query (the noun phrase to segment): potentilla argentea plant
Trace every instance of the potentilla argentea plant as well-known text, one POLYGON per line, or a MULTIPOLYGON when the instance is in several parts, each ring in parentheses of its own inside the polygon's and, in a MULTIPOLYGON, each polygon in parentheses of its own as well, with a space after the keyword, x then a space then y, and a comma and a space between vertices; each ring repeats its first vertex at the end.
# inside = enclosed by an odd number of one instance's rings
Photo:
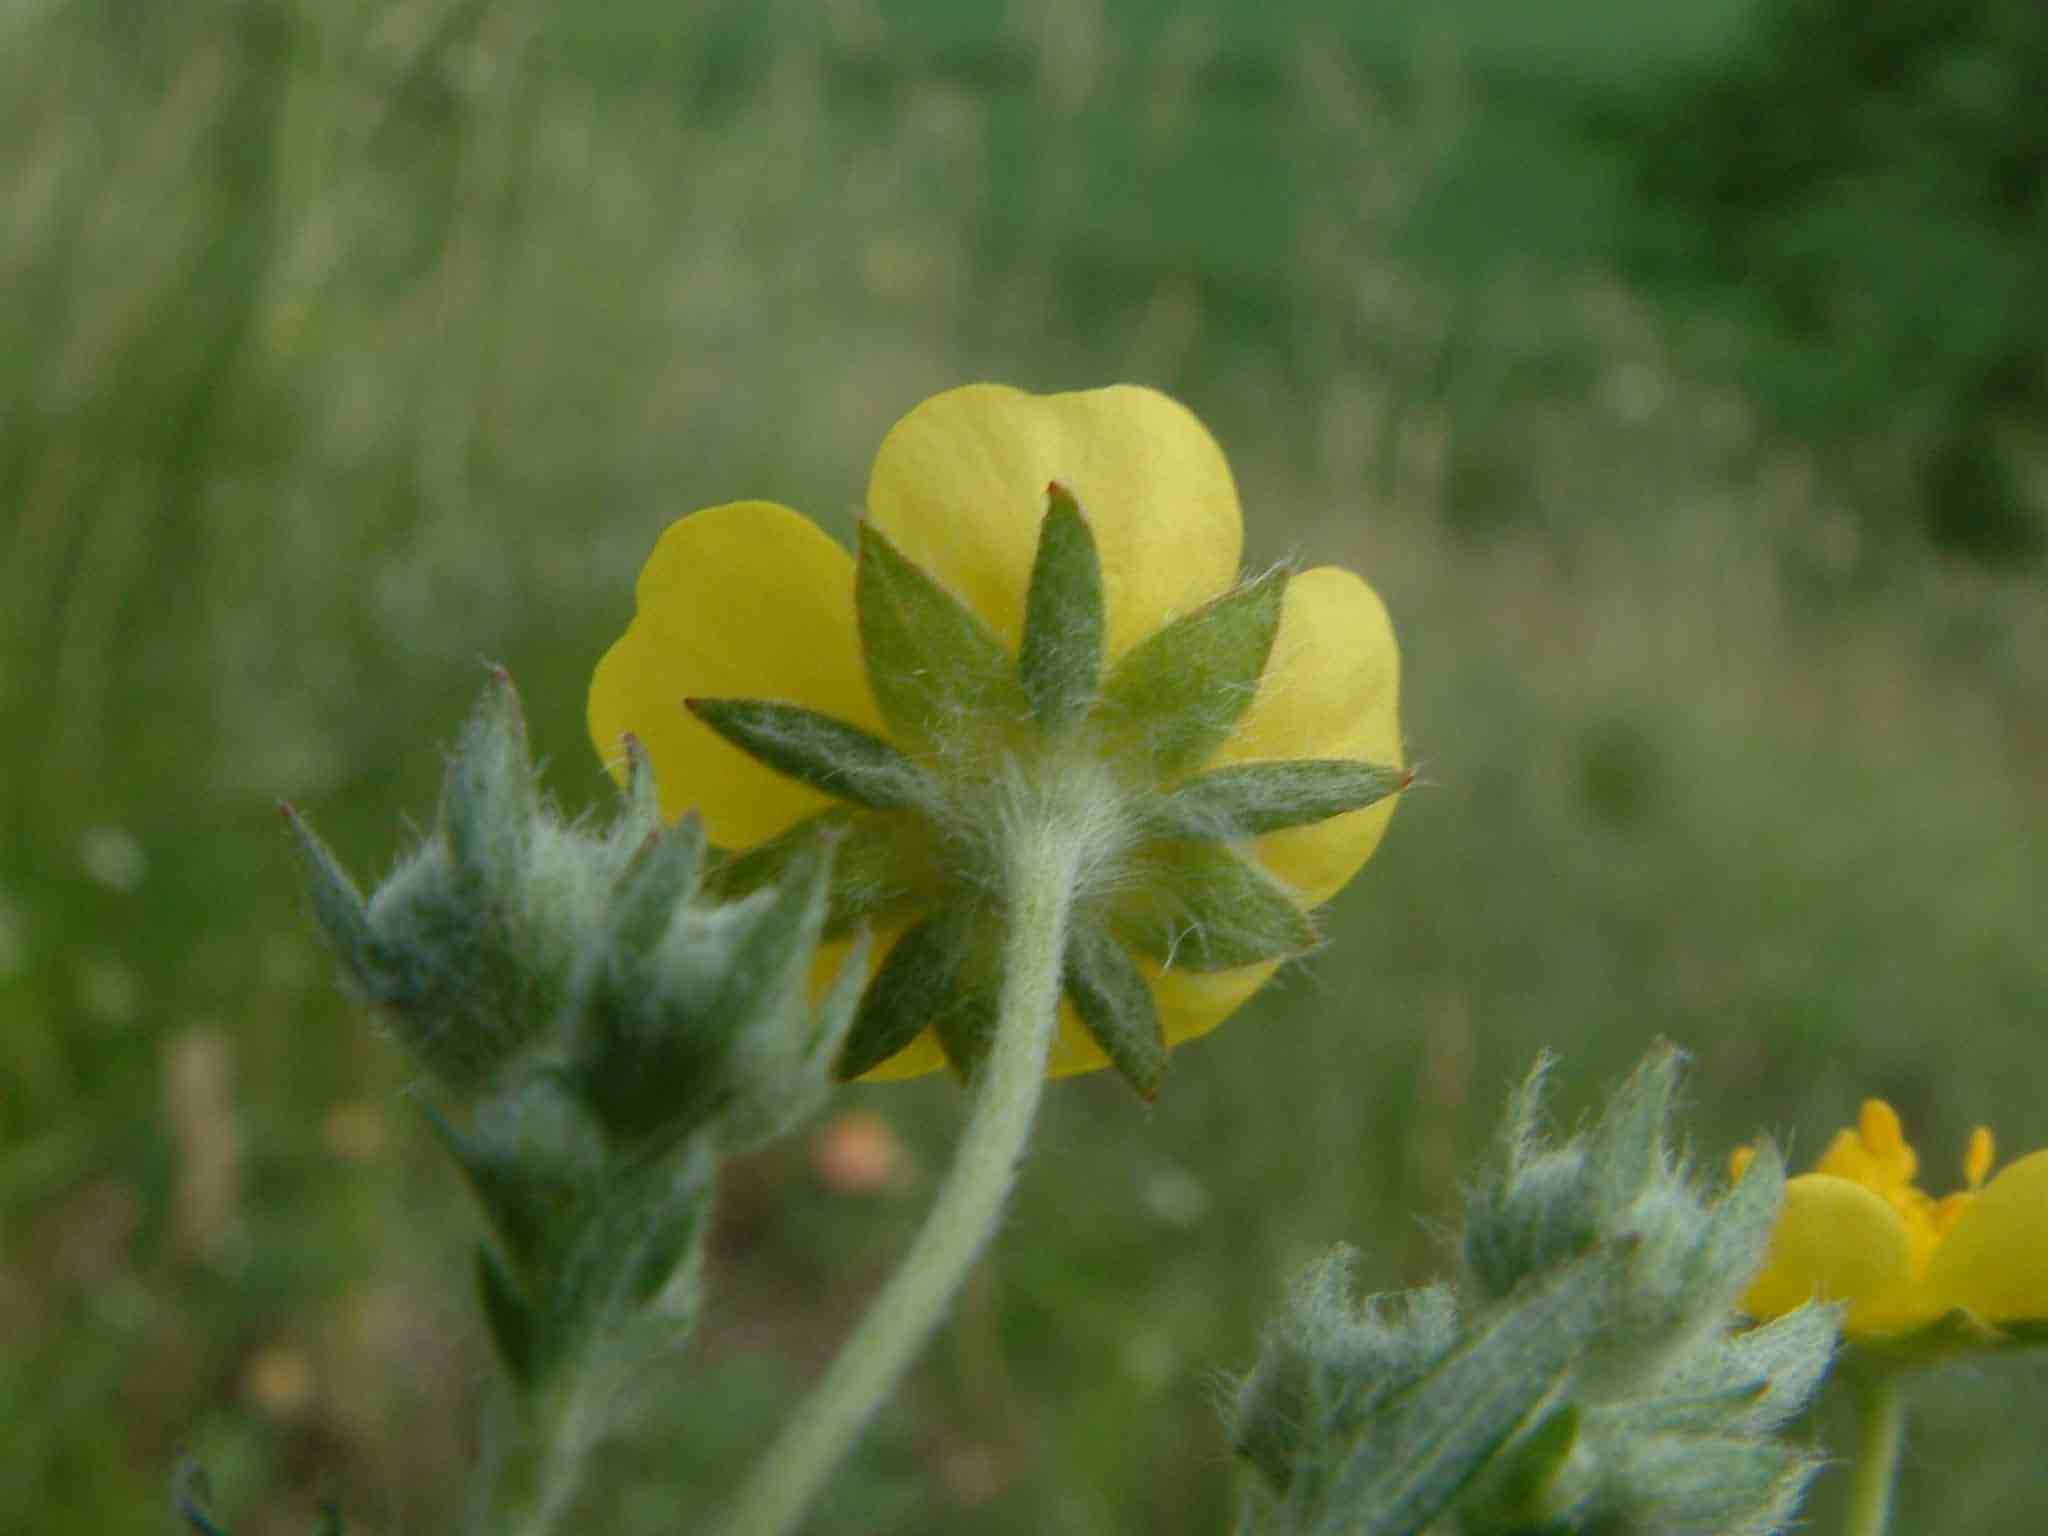
MULTIPOLYGON (((693 1324, 717 1156, 795 1125, 839 1082, 952 1070, 971 1102, 957 1157, 902 1265, 721 1518, 724 1536, 786 1536, 930 1335, 999 1223, 1047 1078, 1109 1067, 1148 1100, 1163 1091, 1172 1050, 1214 1028, 1320 936, 1313 913, 1371 857, 1409 780, 1398 712, 1399 655, 1384 607, 1366 582, 1334 566, 1244 574, 1238 495, 1221 449, 1186 407, 1142 387, 1043 396, 978 384, 917 405, 881 443, 854 552, 786 508, 757 501, 706 508, 670 526, 640 574, 633 620, 594 668, 590 736, 625 797, 608 828, 564 819, 538 794, 516 695, 498 675, 454 750, 433 828, 367 898, 290 810, 316 913, 348 981, 430 1074, 426 1114, 490 1220, 475 1283, 507 1385, 465 1530, 540 1536, 566 1519, 591 1447, 627 1421, 693 1324)), ((1541 1127, 1541 1066, 1514 1098, 1494 1156, 1471 1193, 1455 1283, 1359 1303, 1356 1257, 1342 1249, 1301 1281, 1227 1413, 1250 1476, 1243 1536, 1755 1536, 1784 1529, 1817 1461, 1776 1433, 1811 1397, 1834 1352, 1841 1304, 1865 1398, 1855 1536, 1884 1529, 1906 1373, 1950 1356, 2031 1347, 2048 1338, 2048 1153, 1992 1177, 1988 1132, 1971 1141, 1964 1191, 1938 1201, 1915 1183, 1917 1159, 1882 1104, 1790 1189, 1769 1144, 1742 1154, 1731 1186, 1711 1196, 1670 1147, 1678 1053, 1659 1048, 1581 1135, 1558 1141, 1541 1127)), ((221 1536, 197 1472, 180 1478, 173 1507, 200 1536, 221 1536)))

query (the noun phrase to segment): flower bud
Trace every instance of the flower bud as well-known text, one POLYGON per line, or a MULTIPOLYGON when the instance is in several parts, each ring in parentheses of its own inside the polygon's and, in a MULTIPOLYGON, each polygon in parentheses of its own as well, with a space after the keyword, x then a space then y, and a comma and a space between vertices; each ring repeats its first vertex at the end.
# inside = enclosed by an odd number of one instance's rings
POLYGON ((565 820, 537 794, 517 698, 503 673, 495 675, 453 752, 433 831, 367 900, 295 812, 285 812, 303 860, 315 915, 353 985, 457 1102, 448 1113, 426 1105, 438 1135, 467 1178, 493 1229, 475 1264, 484 1315, 512 1382, 536 1402, 573 1377, 579 1416, 601 1426, 620 1380, 682 1335, 690 1318, 715 1152, 784 1130, 824 1097, 865 969, 857 945, 843 981, 816 1010, 808 997, 814 954, 826 917, 834 847, 827 837, 804 840, 746 894, 722 901, 704 885, 708 849, 694 818, 664 828, 645 755, 628 742, 623 805, 609 830, 565 820))
POLYGON ((1467 1296, 1463 1312, 1448 1289, 1353 1304, 1348 1253, 1326 1262, 1297 1290, 1232 1406, 1233 1439, 1264 1485, 1246 1530, 1280 1536, 1312 1532, 1441 1529, 1465 1536, 1567 1528, 1651 1532, 1777 1531, 1791 1516, 1815 1461, 1771 1433, 1810 1399, 1832 1354, 1837 1325, 1830 1309, 1807 1307, 1761 1328, 1737 1329, 1735 1303, 1761 1262, 1784 1182, 1775 1153, 1756 1156, 1732 1190, 1707 1201, 1671 1152, 1666 1131, 1678 1079, 1679 1053, 1660 1046, 1581 1136, 1557 1145, 1539 1127, 1543 1063, 1515 1095, 1490 1167, 1473 1191, 1462 1245, 1467 1296))

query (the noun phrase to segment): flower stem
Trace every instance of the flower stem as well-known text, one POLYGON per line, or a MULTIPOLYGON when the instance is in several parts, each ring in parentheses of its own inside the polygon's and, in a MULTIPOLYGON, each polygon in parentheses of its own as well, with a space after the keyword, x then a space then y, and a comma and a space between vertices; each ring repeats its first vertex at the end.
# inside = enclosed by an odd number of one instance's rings
POLYGON ((724 1536, 780 1536, 793 1529, 826 1478, 891 1391, 937 1325, 996 1227, 1015 1176, 1043 1090, 1045 1067, 1056 1025, 1066 933, 1080 858, 1078 841, 1047 825, 1035 845, 1017 848, 1012 866, 1000 995, 993 1043, 975 1075, 975 1104, 949 1172, 909 1252, 816 1388, 749 1476, 723 1526, 724 1536))
POLYGON ((1857 1441, 1847 1536, 1882 1536, 1887 1531, 1903 1437, 1904 1403, 1900 1372, 1879 1367, 1860 1373, 1856 1382, 1857 1441))

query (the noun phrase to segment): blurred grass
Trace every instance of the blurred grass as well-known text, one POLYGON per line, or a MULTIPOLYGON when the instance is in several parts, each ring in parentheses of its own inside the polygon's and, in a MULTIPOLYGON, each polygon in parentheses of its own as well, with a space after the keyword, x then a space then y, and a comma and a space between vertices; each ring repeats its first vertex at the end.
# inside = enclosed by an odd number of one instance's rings
MULTIPOLYGON (((1387 596, 1407 647, 1407 729, 1424 774, 1379 858, 1331 912, 1329 948, 1177 1065, 1155 1111, 1094 1080, 1060 1087, 1000 1254, 819 1529, 1222 1531, 1233 1473, 1208 1403, 1297 1264, 1343 1238, 1383 1287, 1440 1272, 1459 1183, 1510 1081, 1549 1045, 1570 1114, 1661 1033, 1693 1048, 1699 1156, 1771 1127, 1809 1156, 1866 1092, 1890 1095, 1924 1139, 1935 1186, 1980 1118, 2017 1150, 2048 1142, 2040 1101, 2048 610, 2036 585, 1869 554, 1847 489, 1675 350, 1662 298, 1622 283, 1602 256, 1624 183, 1570 128, 1573 93, 1717 45, 1744 12, 1731 0, 1664 13, 1594 1, 1326 7, 881 4, 569 8, 453 0, 229 0, 165 9, 102 1, 0 12, 0 1001, 0 1525, 57 1533, 148 1528, 179 1450, 205 1456, 238 1532, 296 1531, 329 1492, 369 1531, 448 1526, 488 1365, 466 1309, 468 1211, 422 1137, 393 1048, 333 993, 268 808, 288 794, 363 868, 389 855, 489 657, 520 679, 556 793, 578 806, 606 793, 580 724, 587 669, 628 615, 632 573, 664 522, 698 504, 771 495, 847 529, 881 432, 924 394, 981 375, 1049 389, 1131 377, 1178 392, 1225 441, 1245 494, 1253 562, 1293 552, 1366 570, 1387 596)), ((834 1195, 795 1144, 732 1170, 709 1325, 647 1440, 612 1454, 594 1506, 618 1532, 686 1527, 769 1431, 897 1251, 950 1137, 958 1094, 931 1082, 849 1095, 889 1116, 916 1154, 911 1198, 834 1195)), ((1920 1398, 1901 1529, 2034 1532, 2048 1515, 2029 1422, 2040 1379, 2021 1366, 1938 1384, 1920 1398)))

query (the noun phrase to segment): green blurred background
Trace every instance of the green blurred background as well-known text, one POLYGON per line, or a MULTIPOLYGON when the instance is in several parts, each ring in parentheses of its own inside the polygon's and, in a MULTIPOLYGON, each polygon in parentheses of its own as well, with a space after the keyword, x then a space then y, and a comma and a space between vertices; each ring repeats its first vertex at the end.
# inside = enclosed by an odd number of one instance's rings
MULTIPOLYGON (((588 669, 629 615, 632 574, 665 522, 699 504, 767 495, 849 530, 874 444, 920 397, 980 376, 1048 389, 1133 378, 1179 394, 1225 442, 1247 503, 1249 557, 1353 564, 1387 596, 1405 645, 1407 731, 1422 772, 1380 855, 1330 913, 1331 945, 1177 1064, 1155 1110, 1108 1080, 1059 1085, 997 1256, 815 1525, 819 1531, 1223 1532, 1235 1475, 1210 1404, 1297 1266, 1342 1238, 1379 1289, 1444 1273, 1459 1187, 1512 1079, 1554 1047, 1560 1114, 1575 1116, 1659 1034, 1696 1052, 1690 1121, 1701 1162, 1768 1128, 1808 1159, 1868 1092, 1894 1098, 1945 1190, 1970 1124, 1994 1123, 2008 1153, 2048 1142, 2043 866, 2048 860, 2048 608, 2034 560, 2048 529, 2048 13, 2033 0, 1386 1, 1375 6, 905 0, 575 6, 469 0, 14 0, 0 8, 0 1477, 0 1527, 53 1535, 156 1529, 176 1455, 204 1457, 237 1533, 297 1532, 329 1494, 364 1532, 451 1525, 491 1369, 466 1293, 475 1218, 421 1128, 406 1062, 334 989, 271 809, 289 795, 363 871, 381 869, 432 802, 441 752, 493 659, 521 682, 553 792, 574 807, 608 794, 580 722, 588 669)), ((958 1091, 930 1081, 846 1095, 897 1139, 894 1177, 864 1192, 838 1154, 877 1126, 844 1119, 730 1169, 707 1319, 643 1437, 602 1460, 582 1529, 687 1531, 771 1430, 902 1246, 957 1124, 958 1091)), ((1900 1530, 2034 1533, 2048 1527, 2047 1378, 2020 1364, 1931 1381, 1916 1399, 1900 1530)))

